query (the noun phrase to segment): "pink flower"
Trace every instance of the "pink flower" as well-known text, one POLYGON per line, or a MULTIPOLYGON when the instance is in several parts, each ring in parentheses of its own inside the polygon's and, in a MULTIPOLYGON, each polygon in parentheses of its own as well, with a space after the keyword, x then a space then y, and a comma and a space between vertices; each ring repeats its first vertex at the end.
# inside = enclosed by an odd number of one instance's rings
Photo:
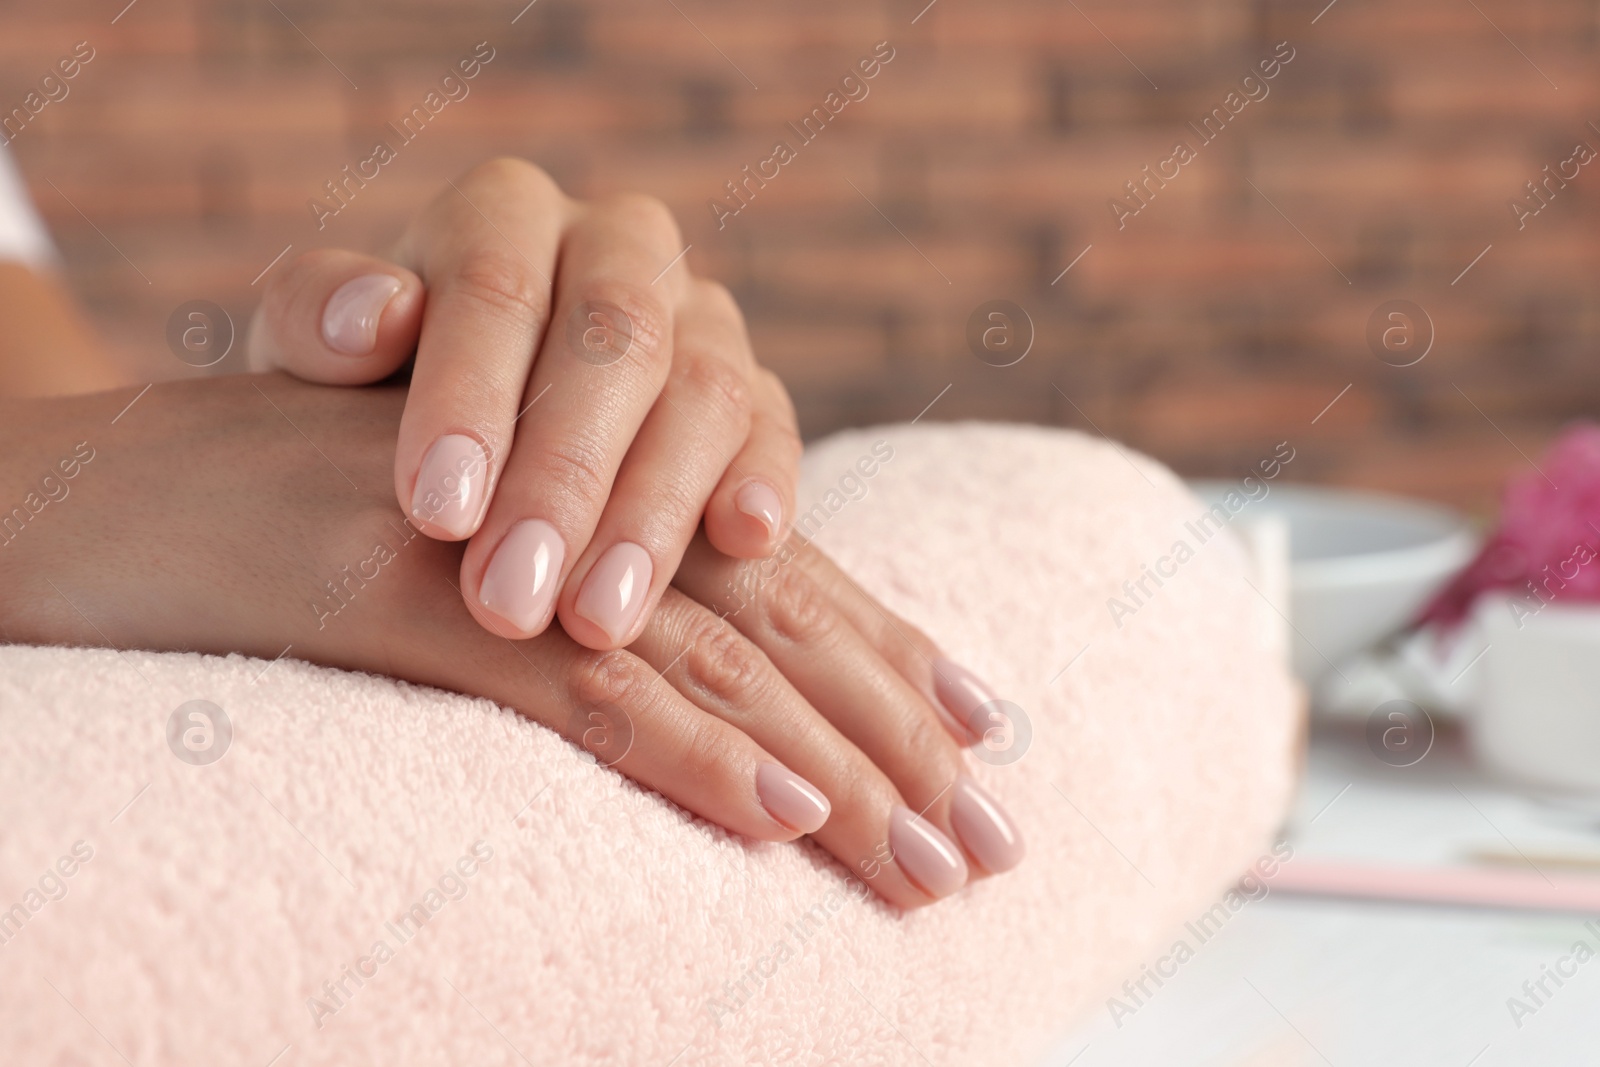
POLYGON ((1436 622, 1449 628, 1465 618, 1478 595, 1493 589, 1506 589, 1543 600, 1562 599, 1600 601, 1600 425, 1583 421, 1566 428, 1550 447, 1536 470, 1511 479, 1504 493, 1499 526, 1477 556, 1421 612, 1419 623, 1436 622))

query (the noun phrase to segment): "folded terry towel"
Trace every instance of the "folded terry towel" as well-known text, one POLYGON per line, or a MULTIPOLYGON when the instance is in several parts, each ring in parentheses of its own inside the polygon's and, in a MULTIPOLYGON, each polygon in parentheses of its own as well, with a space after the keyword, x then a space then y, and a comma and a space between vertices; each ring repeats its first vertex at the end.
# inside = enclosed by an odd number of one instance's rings
POLYGON ((1266 849, 1289 796, 1297 715, 1274 616, 1247 582, 1248 557, 1231 534, 1208 539, 1129 614, 1107 607, 1204 509, 1159 464, 1083 435, 1024 426, 894 426, 834 436, 807 454, 801 519, 863 586, 918 625, 1024 711, 1011 743, 973 764, 1014 816, 1030 846, 1023 866, 910 915, 852 893, 839 865, 810 843, 765 846, 730 837, 592 761, 554 734, 486 701, 281 659, 0 647, 0 1063, 33 1065, 640 1064, 1014 1065, 1028 1063, 1266 849), (220 760, 179 759, 167 736, 173 711, 195 699, 223 708, 232 735, 220 760), (864 478, 855 463, 878 443, 893 456, 864 478))

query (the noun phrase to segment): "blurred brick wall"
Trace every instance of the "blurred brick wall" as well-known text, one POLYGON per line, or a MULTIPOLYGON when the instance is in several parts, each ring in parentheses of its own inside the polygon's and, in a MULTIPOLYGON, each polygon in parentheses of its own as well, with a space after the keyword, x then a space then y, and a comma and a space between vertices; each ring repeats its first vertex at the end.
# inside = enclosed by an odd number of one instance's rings
POLYGON ((34 2, 0 4, 0 104, 7 112, 75 41, 89 40, 97 57, 15 140, 14 150, 63 248, 69 274, 106 331, 163 377, 185 372, 162 343, 166 316, 184 300, 214 299, 243 324, 260 288, 251 282, 285 245, 382 249, 446 178, 495 153, 532 158, 578 195, 637 188, 661 196, 680 214, 694 268, 729 283, 746 307, 759 354, 789 381, 809 436, 858 422, 912 418, 947 387, 927 419, 1002 418, 1099 428, 1192 473, 1228 475, 1289 439, 1298 450, 1289 477, 1390 487, 1482 508, 1566 418, 1599 411, 1600 164, 1583 167, 1522 230, 1507 203, 1583 143, 1600 150, 1600 2, 1591 0, 1229 0, 1130 0, 744 3, 721 0, 538 0, 518 17, 521 0, 411 0, 383 5, 330 0, 136 0, 34 2), (319 235, 306 203, 480 40, 497 50, 483 76, 319 235), (1295 58, 1121 230, 1108 203, 1192 130, 1282 40, 1295 58), (1370 313, 1392 297, 1420 303, 1437 331, 1426 360, 1402 369, 1378 361, 1365 338, 1370 313), (994 298, 1025 308, 1037 336, 1016 366, 987 366, 968 349, 968 316, 994 298), (788 130, 884 39, 896 56, 815 142, 801 147, 788 130), (708 203, 783 137, 799 155, 721 230, 708 203))

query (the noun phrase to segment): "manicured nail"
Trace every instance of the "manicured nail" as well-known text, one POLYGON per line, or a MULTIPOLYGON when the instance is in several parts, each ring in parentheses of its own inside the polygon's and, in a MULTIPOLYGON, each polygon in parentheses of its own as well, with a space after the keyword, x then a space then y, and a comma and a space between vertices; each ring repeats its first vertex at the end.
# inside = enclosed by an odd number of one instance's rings
POLYGON ((781 499, 776 491, 764 482, 750 481, 737 491, 734 500, 737 510, 761 521, 766 525, 769 537, 776 537, 781 527, 782 511, 781 499))
POLYGON ((496 550, 485 572, 480 588, 480 604, 521 631, 530 633, 548 620, 557 589, 557 582, 564 558, 564 542, 552 524, 541 520, 524 520, 513 526, 496 550))
POLYGON ((967 744, 975 743, 981 735, 984 724, 977 713, 983 706, 998 699, 991 689, 973 673, 946 657, 941 657, 933 664, 935 689, 940 704, 950 717, 946 722, 948 727, 951 718, 960 729, 956 733, 957 738, 967 744))
POLYGON ((815 786, 786 768, 776 763, 764 763, 758 769, 756 777, 757 794, 762 804, 774 819, 791 830, 805 834, 813 833, 826 822, 831 810, 830 802, 815 786))
POLYGON ((399 279, 387 274, 371 274, 354 279, 340 286, 327 301, 322 322, 322 335, 329 347, 338 352, 354 356, 369 354, 375 346, 382 311, 403 286, 399 279))
POLYGON ((1009 870, 1020 863, 1025 853, 1025 846, 1015 825, 999 803, 970 776, 962 775, 957 779, 952 792, 950 818, 953 829, 967 851, 992 875, 1009 870))
POLYGON ((441 533, 455 539, 467 538, 476 529, 484 506, 488 476, 487 456, 482 446, 474 439, 464 435, 453 434, 440 437, 424 457, 413 492, 411 511, 413 517, 432 529, 423 531, 437 537, 441 533))
POLYGON ((902 805, 896 805, 891 812, 888 841, 897 863, 911 880, 931 896, 944 897, 962 887, 968 879, 968 867, 959 849, 937 828, 902 805))
POLYGON ((604 631, 612 642, 621 642, 635 622, 649 588, 653 569, 649 554, 639 545, 629 542, 622 542, 613 546, 602 555, 585 579, 575 603, 575 612, 604 631))

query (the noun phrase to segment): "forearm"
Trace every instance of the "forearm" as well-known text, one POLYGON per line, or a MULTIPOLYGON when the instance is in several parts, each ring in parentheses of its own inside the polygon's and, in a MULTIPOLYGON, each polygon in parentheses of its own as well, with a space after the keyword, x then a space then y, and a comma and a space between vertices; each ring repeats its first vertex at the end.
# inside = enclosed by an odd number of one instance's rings
POLYGON ((31 397, 91 393, 133 383, 130 375, 92 330, 69 291, 58 277, 17 262, 0 261, 0 397, 31 397))

